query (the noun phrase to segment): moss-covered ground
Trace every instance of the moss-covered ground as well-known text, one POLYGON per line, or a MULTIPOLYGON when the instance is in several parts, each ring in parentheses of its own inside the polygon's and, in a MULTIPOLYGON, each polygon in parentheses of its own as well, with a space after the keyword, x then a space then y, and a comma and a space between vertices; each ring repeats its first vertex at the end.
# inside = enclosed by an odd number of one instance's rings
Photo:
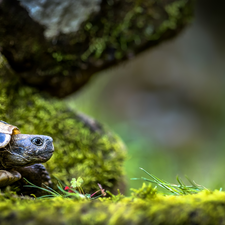
POLYGON ((131 197, 125 197, 121 195, 112 196, 108 198, 99 198, 95 200, 86 199, 80 200, 58 197, 50 199, 21 199, 17 197, 8 197, 2 196, 0 204, 0 220, 1 224, 103 224, 119 224, 123 225, 132 224, 147 224, 156 225, 169 224, 173 225, 178 224, 202 224, 206 225, 221 224, 225 224, 225 192, 215 191, 212 192, 207 190, 199 192, 198 194, 179 196, 165 196, 161 194, 157 194, 155 189, 146 185, 139 190, 134 190, 131 197))

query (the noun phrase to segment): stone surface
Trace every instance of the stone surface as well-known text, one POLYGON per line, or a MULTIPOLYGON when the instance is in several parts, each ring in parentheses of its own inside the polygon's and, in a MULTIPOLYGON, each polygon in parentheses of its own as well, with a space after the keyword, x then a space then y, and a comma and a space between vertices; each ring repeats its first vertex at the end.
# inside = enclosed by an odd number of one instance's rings
POLYGON ((40 1, 32 0, 20 0, 21 5, 25 7, 28 11, 31 18, 38 22, 46 27, 45 34, 46 37, 51 38, 58 35, 60 32, 65 34, 78 31, 80 27, 81 23, 88 19, 88 18, 92 13, 96 13, 100 10, 100 6, 101 0, 67 0, 63 1, 59 0, 44 0, 40 1))

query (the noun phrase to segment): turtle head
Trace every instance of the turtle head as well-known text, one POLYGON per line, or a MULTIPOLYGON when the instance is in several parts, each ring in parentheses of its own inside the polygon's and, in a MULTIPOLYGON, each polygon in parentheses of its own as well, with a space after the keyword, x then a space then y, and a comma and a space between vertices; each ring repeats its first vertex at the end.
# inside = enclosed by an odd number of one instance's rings
POLYGON ((51 157, 54 151, 53 140, 51 137, 43 135, 37 135, 19 134, 15 134, 14 136, 13 134, 10 143, 6 146, 6 150, 2 151, 1 154, 1 163, 4 168, 21 167, 31 165, 37 163, 42 163, 48 161, 51 157))

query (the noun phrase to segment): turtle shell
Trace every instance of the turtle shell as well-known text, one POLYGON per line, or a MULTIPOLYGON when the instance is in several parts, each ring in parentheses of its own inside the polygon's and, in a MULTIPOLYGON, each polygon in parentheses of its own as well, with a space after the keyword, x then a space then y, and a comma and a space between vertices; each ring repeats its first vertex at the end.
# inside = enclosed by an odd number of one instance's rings
POLYGON ((4 147, 10 142, 11 138, 11 136, 16 134, 20 134, 20 133, 19 129, 15 126, 9 124, 5 122, 0 120, 0 149, 4 147))

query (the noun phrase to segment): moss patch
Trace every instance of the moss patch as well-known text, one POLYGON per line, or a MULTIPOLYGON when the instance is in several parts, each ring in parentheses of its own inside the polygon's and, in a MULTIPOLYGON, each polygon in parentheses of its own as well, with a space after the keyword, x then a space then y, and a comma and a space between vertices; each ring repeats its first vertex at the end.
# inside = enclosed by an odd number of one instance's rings
POLYGON ((78 200, 58 198, 39 200, 12 198, 6 199, 5 197, 1 197, 0 208, 1 212, 0 217, 1 224, 28 224, 112 224, 110 225, 119 224, 123 225, 132 224, 142 224, 161 225, 165 224, 169 225, 184 224, 196 224, 203 225, 224 224, 225 218, 225 192, 215 191, 202 191, 197 194, 182 196, 164 196, 160 194, 151 195, 146 198, 132 197, 124 197, 119 200, 115 201, 116 196, 109 198, 104 198, 96 200, 78 200))
POLYGON ((138 52, 140 47, 150 44, 151 41, 155 41, 159 42, 164 39, 176 30, 177 31, 192 20, 193 8, 193 1, 187 0, 168 1, 164 2, 160 1, 160 3, 153 0, 145 1, 120 1, 116 2, 106 1, 102 3, 100 15, 93 15, 81 25, 85 29, 81 29, 76 33, 71 35, 71 45, 73 42, 73 47, 78 49, 75 51, 76 55, 68 53, 68 49, 64 49, 63 51, 56 53, 57 47, 51 49, 53 56, 58 62, 76 60, 77 65, 82 62, 94 64, 97 67, 108 61, 116 60, 120 60, 138 52), (77 46, 77 43, 89 44, 85 47, 77 46))
POLYGON ((34 89, 21 85, 12 72, 6 69, 6 65, 2 61, 1 65, 0 76, 0 119, 19 127, 22 133, 37 134, 42 134, 51 136, 54 140, 55 151, 52 158, 46 164, 47 169, 51 175, 56 177, 64 182, 68 184, 73 177, 81 176, 84 180, 84 185, 87 187, 85 191, 95 190, 98 182, 105 188, 111 190, 117 186, 123 174, 122 164, 125 156, 125 151, 124 146, 120 139, 101 124, 76 112, 69 110, 63 102, 50 98, 39 93, 34 89))

